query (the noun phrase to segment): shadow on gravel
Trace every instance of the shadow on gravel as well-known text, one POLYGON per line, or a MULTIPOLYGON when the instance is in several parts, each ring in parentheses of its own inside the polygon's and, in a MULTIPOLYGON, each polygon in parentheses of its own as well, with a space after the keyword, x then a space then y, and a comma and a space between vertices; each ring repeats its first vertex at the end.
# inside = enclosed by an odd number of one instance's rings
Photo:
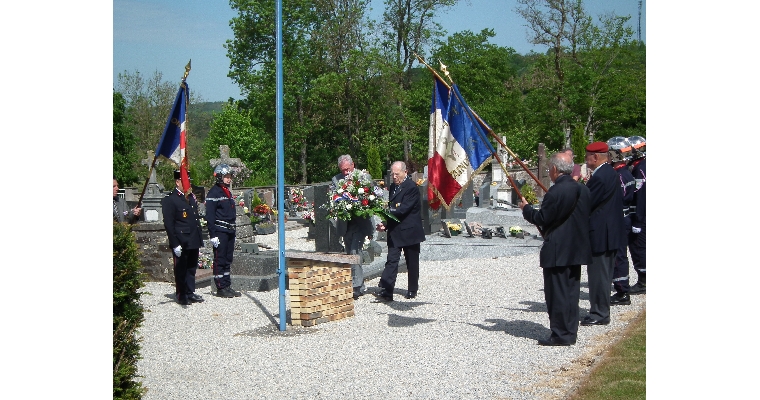
POLYGON ((531 321, 519 320, 508 321, 503 319, 488 319, 484 321, 488 324, 468 324, 488 331, 498 332, 503 331, 510 336, 527 338, 537 340, 540 338, 544 338, 548 329, 543 325, 531 321))
POLYGON ((433 322, 435 321, 434 319, 418 318, 414 318, 406 317, 394 314, 388 314, 388 327, 410 327, 415 325, 433 322))
MULTIPOLYGON (((279 321, 275 319, 275 318, 266 308, 260 301, 246 292, 244 292, 245 296, 247 297, 255 303, 261 310, 265 316, 269 319, 273 326, 279 326, 279 321)), ((286 311, 289 313, 290 309, 286 311)), ((288 319, 286 321, 290 319, 288 317, 288 319)))

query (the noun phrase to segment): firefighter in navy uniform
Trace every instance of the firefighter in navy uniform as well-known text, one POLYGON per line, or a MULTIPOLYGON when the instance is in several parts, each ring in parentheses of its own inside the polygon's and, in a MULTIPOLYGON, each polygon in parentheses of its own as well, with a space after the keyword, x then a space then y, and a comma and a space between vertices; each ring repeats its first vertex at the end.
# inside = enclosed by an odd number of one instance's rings
POLYGON ((226 164, 219 164, 214 171, 215 184, 209 191, 206 197, 206 217, 210 240, 214 247, 213 274, 218 296, 227 298, 238 297, 242 294, 232 289, 231 284, 231 264, 233 260, 234 245, 236 232, 236 217, 235 204, 230 191, 232 176, 232 169, 226 164))
POLYGON ((164 224, 173 256, 176 291, 176 302, 182 305, 188 305, 192 302, 201 302, 205 300, 199 295, 195 294, 195 277, 198 264, 199 250, 203 245, 197 202, 195 196, 191 193, 186 197, 183 192, 180 171, 174 171, 175 189, 162 199, 162 209, 164 224))
MULTIPOLYGON (((633 198, 635 186, 635 182, 633 177, 627 166, 627 162, 631 160, 632 147, 626 138, 618 136, 612 138, 607 141, 609 148, 609 155, 612 167, 618 172, 623 198, 624 233, 622 237, 626 238, 630 235, 631 229, 630 208, 633 198)), ((628 291, 630 290, 629 277, 630 266, 627 254, 627 240, 623 240, 617 252, 612 281, 615 292, 611 297, 610 302, 611 305, 630 305, 631 303, 628 291)))
POLYGON ((633 177, 635 181, 634 199, 631 207, 631 221, 632 227, 628 239, 629 248, 633 265, 638 277, 637 283, 631 287, 629 294, 646 294, 646 242, 645 238, 646 230, 646 199, 645 195, 646 183, 646 146, 645 139, 640 136, 633 136, 628 139, 632 146, 632 160, 629 166, 633 177))

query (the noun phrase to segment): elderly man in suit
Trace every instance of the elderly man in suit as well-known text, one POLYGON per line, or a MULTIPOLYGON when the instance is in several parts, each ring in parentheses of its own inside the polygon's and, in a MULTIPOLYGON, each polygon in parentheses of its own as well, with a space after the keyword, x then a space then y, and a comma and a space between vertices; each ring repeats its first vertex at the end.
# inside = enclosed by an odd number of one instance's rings
MULTIPOLYGON (((366 237, 372 237, 374 232, 370 218, 354 217, 348 221, 338 220, 336 226, 337 234, 343 238, 344 247, 346 254, 362 254, 362 247, 366 237)), ((332 178, 331 190, 337 187, 340 180, 350 176, 354 171, 355 167, 351 155, 341 155, 338 159, 338 166, 341 172, 332 178)), ((362 265, 361 264, 352 264, 351 268, 352 274, 353 298, 357 299, 364 294, 366 287, 364 283, 364 277, 362 265)), ((371 181, 372 177, 367 173, 363 177, 371 181)))
POLYGON ((591 194, 591 210, 589 220, 589 232, 591 244, 592 260, 588 267, 588 277, 590 310, 588 315, 581 321, 581 325, 606 325, 610 323, 610 308, 611 302, 610 291, 617 250, 623 245, 624 218, 623 213, 623 197, 617 172, 608 162, 608 154, 609 146, 604 142, 595 142, 587 145, 585 158, 586 164, 592 172, 591 176, 586 184, 591 194))
POLYGON ((544 242, 540 252, 540 265, 543 271, 545 300, 549 316, 551 335, 546 339, 539 339, 537 344, 547 346, 567 346, 576 344, 579 319, 579 309, 581 265, 591 262, 591 247, 588 233, 589 229, 590 194, 587 187, 575 181, 572 176, 574 164, 570 155, 564 152, 555 154, 550 158, 549 176, 554 183, 545 195, 539 211, 532 208, 523 197, 519 205, 527 221, 540 227, 543 232, 544 242))
POLYGON ((406 163, 397 160, 391 167, 392 183, 389 189, 389 212, 399 220, 399 222, 389 219, 386 224, 380 223, 375 227, 379 231, 387 231, 388 252, 384 269, 379 285, 382 289, 378 296, 382 301, 393 301, 393 296, 401 253, 403 249, 408 271, 408 290, 404 298, 410 299, 415 298, 418 290, 420 243, 426 240, 422 223, 420 199, 419 191, 415 182, 408 178, 406 163))

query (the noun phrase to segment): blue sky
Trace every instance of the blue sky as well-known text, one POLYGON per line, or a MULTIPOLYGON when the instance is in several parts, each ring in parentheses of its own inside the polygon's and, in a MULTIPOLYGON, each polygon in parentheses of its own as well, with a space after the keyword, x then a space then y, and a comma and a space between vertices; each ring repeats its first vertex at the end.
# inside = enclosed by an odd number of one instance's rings
MULTIPOLYGON (((118 73, 138 71, 146 77, 152 76, 154 71, 160 71, 165 81, 180 81, 187 61, 192 59, 192 69, 188 78, 188 83, 193 91, 207 101, 225 101, 230 97, 240 99, 240 91, 227 76, 230 64, 222 44, 233 37, 229 22, 235 15, 226 0, 113 0, 113 85, 116 87, 118 73)), ((514 11, 517 5, 515 0, 460 0, 460 4, 441 16, 440 21, 449 34, 469 29, 476 33, 485 28, 494 28, 496 35, 491 41, 497 45, 515 48, 518 53, 525 54, 532 50, 542 52, 546 49, 528 44, 526 22, 514 11)), ((584 0, 586 10, 594 17, 607 12, 632 16, 630 21, 635 33, 638 10, 638 0, 584 0)), ((383 6, 383 0, 372 0, 373 17, 381 18, 383 6)), ((642 2, 642 40, 646 41, 646 2, 642 2)))

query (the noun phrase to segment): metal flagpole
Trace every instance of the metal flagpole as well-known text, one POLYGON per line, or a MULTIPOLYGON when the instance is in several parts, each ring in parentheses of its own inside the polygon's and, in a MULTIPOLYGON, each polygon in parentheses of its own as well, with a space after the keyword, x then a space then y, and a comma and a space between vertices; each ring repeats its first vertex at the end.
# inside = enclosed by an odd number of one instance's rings
POLYGON ((276 133, 277 139, 276 143, 277 149, 277 190, 278 228, 279 269, 278 267, 279 283, 279 310, 280 318, 279 331, 286 331, 286 310, 285 277, 286 273, 285 266, 285 242, 284 209, 284 152, 283 129, 283 79, 282 56, 282 0, 276 0, 276 133))

